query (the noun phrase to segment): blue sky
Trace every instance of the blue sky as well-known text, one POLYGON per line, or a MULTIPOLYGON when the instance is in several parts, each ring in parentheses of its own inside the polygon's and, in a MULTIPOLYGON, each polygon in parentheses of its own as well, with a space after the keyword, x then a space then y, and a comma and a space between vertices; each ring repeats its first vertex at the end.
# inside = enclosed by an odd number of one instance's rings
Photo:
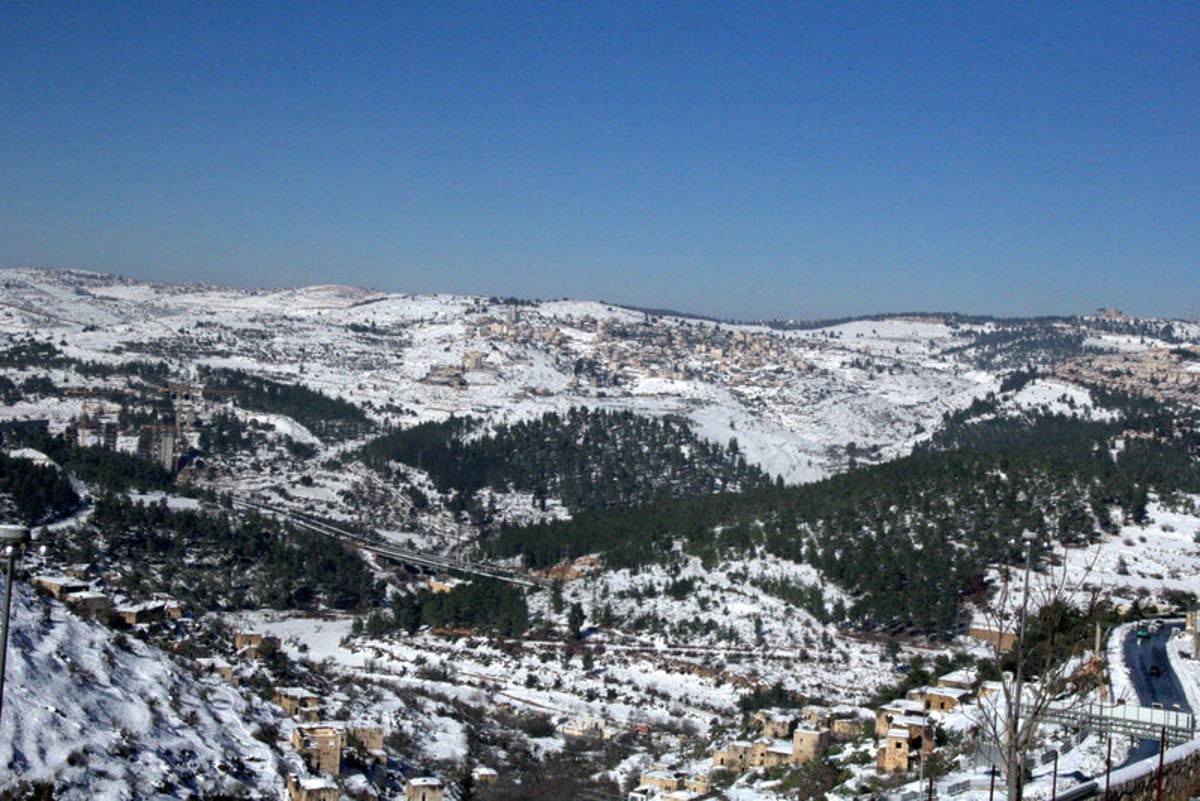
POLYGON ((742 319, 928 310, 1007 315, 1080 313, 1111 305, 1139 314, 1188 318, 1200 300, 1200 3, 617 2, 544 3, 7 3, 0 31, 0 265, 90 268, 143 279, 261 286, 345 283, 399 291, 596 299, 742 319))

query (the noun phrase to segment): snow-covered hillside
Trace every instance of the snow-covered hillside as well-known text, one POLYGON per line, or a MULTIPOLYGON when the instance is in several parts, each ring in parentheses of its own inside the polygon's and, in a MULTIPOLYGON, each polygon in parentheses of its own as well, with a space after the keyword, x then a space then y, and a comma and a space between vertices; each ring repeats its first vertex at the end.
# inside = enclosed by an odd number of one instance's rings
POLYGON ((126 635, 74 616, 58 603, 37 597, 27 584, 14 584, 3 715, 0 725, 0 791, 12 791, 39 783, 53 784, 58 799, 131 798, 224 794, 276 796, 283 790, 277 751, 255 737, 257 724, 273 722, 275 713, 223 683, 197 680, 162 653, 126 635))
MULTIPOLYGON (((686 415, 704 438, 723 443, 735 437, 746 457, 788 482, 813 480, 845 467, 852 452, 858 462, 901 456, 935 429, 945 413, 960 410, 1000 385, 999 374, 976 367, 963 353, 964 332, 990 329, 991 323, 969 325, 928 318, 894 318, 793 331, 648 315, 596 302, 566 301, 515 304, 469 296, 414 296, 334 286, 270 290, 237 290, 197 285, 151 285, 77 271, 4 270, 0 275, 0 330, 11 338, 31 335, 54 344, 68 357, 106 363, 130 359, 163 360, 184 377, 201 365, 237 368, 304 385, 363 406, 378 422, 402 425, 466 414, 506 423, 580 405, 686 415)), ((1097 331, 1088 340, 1095 347, 1123 353, 1144 351, 1162 343, 1097 331)), ((77 404, 57 404, 43 410, 58 417, 80 413, 77 404)), ((1028 393, 1021 400, 1037 405, 1052 400, 1043 393, 1028 393)), ((1054 393, 1071 395, 1085 409, 1089 401, 1072 390, 1054 393)))
MULTIPOLYGON (((50 431, 128 451, 176 436, 197 447, 222 418, 244 440, 227 449, 194 447, 186 470, 134 501, 232 516, 247 510, 374 532, 393 546, 472 557, 482 527, 416 463, 368 467, 357 450, 380 432, 469 415, 495 427, 577 407, 686 418, 698 434, 789 482, 805 482, 905 455, 954 417, 1062 415, 1109 421, 1117 413, 1098 404, 1104 381, 1125 382, 1192 404, 1200 371, 1200 328, 1177 322, 1164 340, 1160 323, 1111 318, 1029 324, 909 316, 854 321, 818 328, 731 324, 648 314, 588 301, 517 302, 466 296, 414 296, 338 286, 248 291, 197 285, 152 285, 82 272, 0 270, 0 346, 14 361, 1 367, 0 422, 48 418, 50 431), (350 401, 371 421, 345 438, 323 436, 322 422, 239 402, 239 389, 193 397, 205 371, 221 368, 350 401)), ((648 729, 700 737, 730 734, 746 691, 775 685, 824 704, 860 704, 898 679, 901 663, 971 648, 917 639, 889 646, 880 634, 839 628, 854 597, 808 563, 789 561, 761 547, 703 558, 667 541, 669 560, 614 570, 580 552, 580 575, 559 588, 528 591, 529 633, 502 640, 456 630, 370 633, 366 614, 204 609, 210 624, 278 635, 297 677, 320 680, 340 714, 382 722, 404 764, 456 765, 468 756, 486 717, 595 717, 617 731, 648 729), (568 637, 572 607, 586 612, 585 630, 568 637), (798 592, 812 589, 822 603, 803 605, 798 592)), ((22 585, 17 591, 4 720, 0 722, 1 791, 23 782, 52 782, 61 798, 241 793, 278 797, 288 765, 272 735, 293 726, 249 691, 193 678, 188 664, 42 600, 22 585)), ((1165 592, 1184 593, 1200 564, 1195 496, 1149 498, 1148 515, 1060 554, 1070 575, 1117 604, 1160 602, 1165 592)), ((521 523, 570 517, 564 499, 490 485, 472 498, 499 521, 521 523)), ((425 577, 369 561, 374 575, 402 594, 427 592, 425 577)), ((521 751, 546 755, 562 749, 561 740, 530 736, 494 749, 497 760, 521 751)), ((238 668, 258 680, 262 666, 243 661, 238 668)), ((107 564, 121 593, 123 565, 107 564)), ((370 614, 390 613, 391 605, 375 599, 370 614)))

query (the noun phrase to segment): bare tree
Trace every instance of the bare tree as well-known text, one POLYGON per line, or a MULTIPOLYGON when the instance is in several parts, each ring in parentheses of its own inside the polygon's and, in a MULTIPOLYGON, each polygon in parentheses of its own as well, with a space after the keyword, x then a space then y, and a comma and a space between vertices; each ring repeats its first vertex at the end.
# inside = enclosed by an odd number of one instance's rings
POLYGON ((989 706, 981 702, 980 739, 998 759, 1007 784, 1007 801, 1021 801, 1023 794, 1027 756, 1034 750, 1053 701, 1057 710, 1071 703, 1062 696, 1081 701, 1079 680, 1096 672, 1096 664, 1082 662, 1088 640, 1083 622, 1094 613, 1098 594, 1086 586, 1096 557, 1074 574, 1066 557, 1058 560, 1041 558, 1051 552, 1029 531, 1023 535, 1023 555, 1019 577, 1011 565, 1001 567, 1000 581, 988 600, 976 610, 990 641, 995 664, 1002 669, 999 687, 989 706))

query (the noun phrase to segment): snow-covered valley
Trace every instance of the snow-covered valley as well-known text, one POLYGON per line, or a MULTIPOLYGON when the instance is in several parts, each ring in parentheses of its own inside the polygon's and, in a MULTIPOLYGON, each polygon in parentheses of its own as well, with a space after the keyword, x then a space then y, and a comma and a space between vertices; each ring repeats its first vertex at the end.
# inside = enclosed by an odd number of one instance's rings
MULTIPOLYGON (((0 332, 10 353, 54 352, 44 363, 2 367, 16 391, 0 408, 2 421, 45 421, 49 435, 86 436, 132 453, 165 427, 134 419, 154 400, 174 405, 173 456, 181 468, 177 490, 125 493, 147 506, 211 513, 248 507, 367 532, 386 544, 451 559, 478 557, 479 529, 423 469, 403 464, 383 474, 355 456, 378 433, 470 416, 486 430, 580 407, 686 420, 700 437, 725 446, 787 487, 907 456, 958 414, 981 419, 1055 414, 1086 422, 1117 419, 1080 376, 1101 374, 1117 353, 1165 401, 1195 405, 1200 327, 1175 321, 1173 342, 1150 337, 1153 321, 1062 321, 1063 337, 1086 330, 1090 348, 1059 359, 1039 344, 986 355, 982 346, 1007 330, 999 321, 896 316, 815 327, 748 325, 661 316, 585 301, 518 302, 463 296, 409 296, 342 287, 245 291, 194 285, 149 285, 86 273, 7 270, 0 273, 0 332), (331 437, 287 414, 250 408, 237 393, 202 392, 203 377, 223 369, 299 386, 361 408, 368 422, 348 438, 331 437), (200 447, 204 423, 221 414, 236 418, 253 435, 245 447, 218 455, 200 447), (118 367, 132 363, 154 366, 154 380, 118 367)), ((743 698, 778 687, 813 706, 854 708, 862 713, 913 666, 989 654, 979 643, 857 630, 767 588, 816 588, 826 609, 850 607, 856 599, 813 566, 759 548, 706 561, 680 547, 672 557, 654 565, 607 567, 595 553, 564 552, 565 581, 528 592, 529 631, 514 637, 433 628, 372 634, 362 615, 333 610, 190 609, 180 622, 113 631, 20 584, 16 589, 0 743, 0 789, 17 793, 49 781, 61 797, 145 798, 233 795, 283 798, 286 775, 307 770, 287 744, 299 724, 270 699, 283 679, 320 689, 328 716, 380 728, 387 744, 387 769, 349 770, 338 791, 354 797, 401 796, 405 777, 436 773, 456 798, 464 763, 491 767, 517 798, 523 760, 573 760, 621 791, 634 788, 641 773, 665 762, 692 774, 710 769, 716 746, 743 735, 743 698), (625 749, 613 765, 599 746, 578 755, 576 741, 554 730, 578 720, 595 721, 625 749), (239 657, 233 634, 251 631, 279 638, 281 662, 239 657), (231 664, 237 687, 207 674, 200 660, 219 658, 231 664)), ((1151 610, 1193 592, 1200 567, 1200 495, 1149 497, 1144 520, 1119 519, 1088 543, 1048 548, 1084 595, 1151 610)), ((482 496, 501 522, 521 523, 571 518, 560 498, 490 487, 482 496)), ((370 571, 395 598, 426 590, 430 576, 364 552, 370 571)), ((861 742, 843 751, 856 767, 849 791, 877 792, 861 742)), ((763 776, 722 790, 727 798, 775 798, 783 791, 763 776)), ((21 560, 25 578, 63 571, 71 565, 31 551, 21 560)), ((86 510, 47 531, 73 547, 90 524, 86 510)), ((124 576, 104 578, 119 604, 137 601, 124 576)))

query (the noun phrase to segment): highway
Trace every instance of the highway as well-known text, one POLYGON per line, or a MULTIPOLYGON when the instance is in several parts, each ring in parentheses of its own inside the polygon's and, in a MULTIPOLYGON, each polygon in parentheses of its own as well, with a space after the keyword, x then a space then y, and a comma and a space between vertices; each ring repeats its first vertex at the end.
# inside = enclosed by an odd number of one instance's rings
POLYGON ((258 502, 234 498, 231 503, 237 508, 257 511, 317 533, 354 543, 357 547, 388 559, 423 568, 454 571, 488 577, 512 584, 529 587, 550 587, 553 582, 548 578, 491 564, 483 560, 471 561, 435 554, 404 549, 389 544, 381 538, 371 539, 328 522, 298 512, 279 509, 258 502))
MULTIPOLYGON (((1138 697, 1137 701, 1142 706, 1160 705, 1163 709, 1187 712, 1191 711, 1181 684, 1172 671, 1166 651, 1166 645, 1173 633, 1182 627, 1178 624, 1169 624, 1145 638, 1138 638, 1133 630, 1129 632, 1123 645, 1125 660, 1130 672, 1130 677, 1138 697)), ((1125 765, 1158 754, 1159 740, 1139 740, 1137 746, 1131 749, 1125 765)))

